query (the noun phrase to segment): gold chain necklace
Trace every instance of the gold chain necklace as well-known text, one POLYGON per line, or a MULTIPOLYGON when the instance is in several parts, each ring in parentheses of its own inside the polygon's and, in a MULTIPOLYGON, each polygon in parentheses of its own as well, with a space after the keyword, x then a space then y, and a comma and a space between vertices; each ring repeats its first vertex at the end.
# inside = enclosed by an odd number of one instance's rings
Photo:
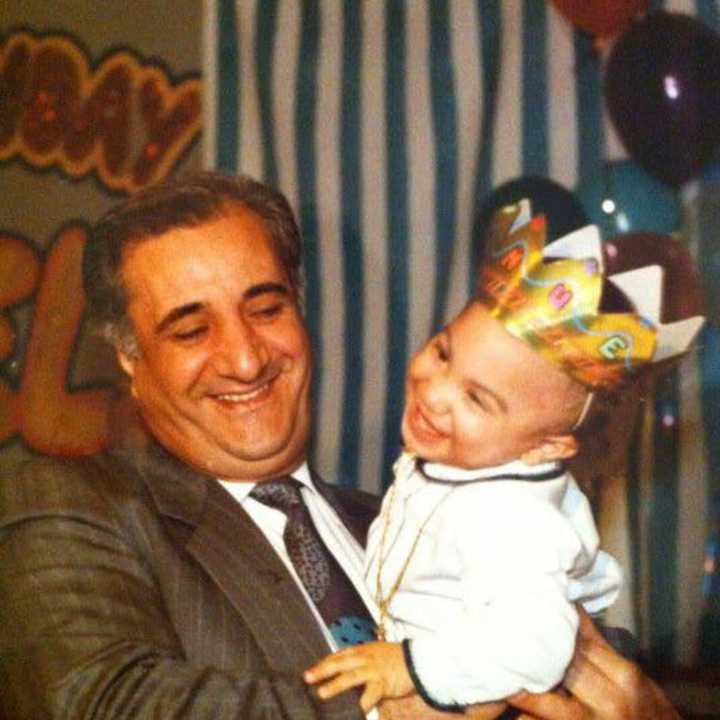
POLYGON ((389 613, 390 606, 401 585, 411 561, 414 555, 423 532, 431 519, 439 508, 458 486, 454 484, 436 503, 420 526, 408 554, 403 563, 387 595, 383 597, 381 580, 382 570, 389 553, 386 553, 386 541, 393 507, 397 491, 397 486, 394 482, 390 489, 390 496, 385 516, 378 555, 378 566, 376 578, 376 594, 375 598, 379 611, 379 620, 377 630, 377 638, 381 641, 386 640, 386 623, 389 613))

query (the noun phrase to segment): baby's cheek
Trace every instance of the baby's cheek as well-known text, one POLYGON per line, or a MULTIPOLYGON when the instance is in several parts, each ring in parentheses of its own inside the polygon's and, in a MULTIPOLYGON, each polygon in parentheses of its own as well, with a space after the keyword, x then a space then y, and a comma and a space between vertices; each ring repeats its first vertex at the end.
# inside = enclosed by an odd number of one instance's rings
POLYGON ((489 434, 493 434, 493 428, 485 419, 477 417, 466 417, 456 424, 457 429, 454 439, 458 449, 462 451, 471 458, 478 452, 486 448, 489 434))

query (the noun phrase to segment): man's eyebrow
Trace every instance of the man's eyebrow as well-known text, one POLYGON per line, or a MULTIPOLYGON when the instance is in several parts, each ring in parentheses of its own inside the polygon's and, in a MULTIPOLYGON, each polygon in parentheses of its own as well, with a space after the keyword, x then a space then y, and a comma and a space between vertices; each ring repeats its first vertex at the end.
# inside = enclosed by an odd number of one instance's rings
POLYGON ((290 291, 286 285, 280 283, 270 282, 266 282, 251 286, 243 295, 243 300, 249 300, 264 294, 278 294, 286 296, 290 296, 290 291))
POLYGON ((166 330, 171 325, 177 321, 187 316, 202 310, 203 304, 199 302, 193 302, 174 308, 165 315, 155 327, 155 333, 160 334, 166 330))
MULTIPOLYGON (((168 327, 177 321, 187 316, 198 312, 203 309, 204 305, 202 302, 193 302, 174 308, 165 315, 155 327, 156 334, 160 334, 165 331, 168 327)), ((247 301, 264 294, 279 294, 285 296, 291 295, 288 287, 280 283, 270 282, 266 282, 251 286, 243 295, 243 299, 247 301)))

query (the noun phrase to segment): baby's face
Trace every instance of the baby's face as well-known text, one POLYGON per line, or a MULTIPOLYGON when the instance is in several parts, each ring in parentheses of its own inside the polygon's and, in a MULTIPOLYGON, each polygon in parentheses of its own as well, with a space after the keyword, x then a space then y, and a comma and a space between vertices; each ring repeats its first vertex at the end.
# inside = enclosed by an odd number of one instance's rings
POLYGON ((472 302, 442 331, 428 342, 414 357, 407 372, 406 403, 402 426, 403 439, 407 449, 428 460, 466 468, 488 467, 518 459, 550 436, 569 433, 582 408, 585 393, 560 370, 534 351, 526 342, 513 336, 478 302, 472 302))

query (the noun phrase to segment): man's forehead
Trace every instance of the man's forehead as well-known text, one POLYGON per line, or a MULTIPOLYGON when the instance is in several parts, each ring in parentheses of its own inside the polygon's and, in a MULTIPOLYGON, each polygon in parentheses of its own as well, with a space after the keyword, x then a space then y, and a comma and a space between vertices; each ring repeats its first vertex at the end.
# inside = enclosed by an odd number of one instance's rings
MULTIPOLYGON (((238 211, 210 219, 197 225, 182 225, 159 234, 144 236, 129 243, 123 248, 121 266, 124 271, 133 270, 145 260, 150 260, 154 257, 163 257, 173 270, 180 268, 192 269, 203 265, 210 260, 219 261, 223 255, 235 256, 244 254, 248 261, 238 268, 238 272, 277 265, 282 268, 272 237, 263 220, 251 211, 238 211)), ((160 273, 166 268, 163 264, 152 268, 153 273, 160 273)))
POLYGON ((180 228, 143 240, 126 249, 121 267, 130 303, 141 301, 154 306, 154 313, 165 315, 174 308, 191 304, 205 306, 222 297, 232 297, 235 301, 273 292, 288 293, 290 288, 287 275, 266 233, 250 224, 236 222, 236 218, 226 216, 214 222, 191 228, 180 228))

